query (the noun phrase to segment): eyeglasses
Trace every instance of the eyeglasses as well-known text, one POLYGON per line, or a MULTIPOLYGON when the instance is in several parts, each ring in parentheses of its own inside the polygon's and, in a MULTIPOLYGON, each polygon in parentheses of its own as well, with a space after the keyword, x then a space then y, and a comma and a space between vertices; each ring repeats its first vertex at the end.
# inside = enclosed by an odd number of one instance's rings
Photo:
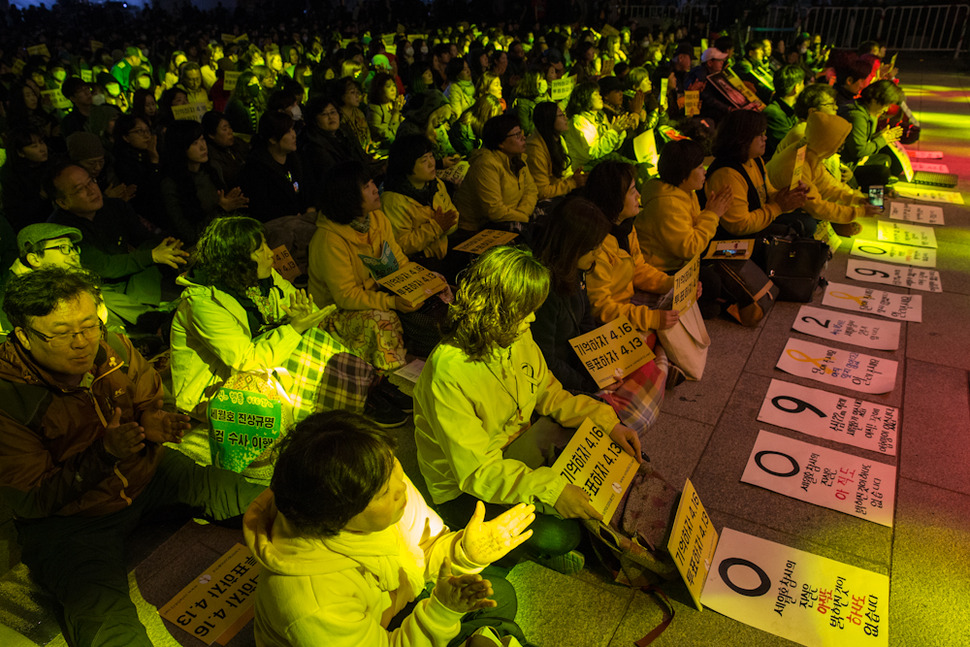
POLYGON ((98 324, 84 327, 80 330, 75 332, 69 332, 47 335, 36 330, 28 326, 26 329, 49 345, 52 350, 64 350, 70 347, 75 337, 79 335, 87 342, 91 342, 101 338, 105 330, 103 322, 99 322, 98 324))
POLYGON ((69 193, 70 196, 76 196, 89 189, 92 185, 96 185, 96 181, 93 177, 89 176, 87 180, 69 193))
POLYGON ((41 249, 35 251, 43 252, 56 249, 59 250, 62 254, 67 255, 74 253, 79 252, 79 247, 72 243, 63 243, 58 245, 41 249))
POLYGON ((320 113, 321 116, 328 117, 339 117, 339 112, 333 109, 328 109, 330 110, 325 110, 320 113))
POLYGON ((523 131, 519 130, 519 131, 509 133, 506 137, 506 139, 513 138, 520 138, 524 139, 525 135, 523 131))
POLYGON ((129 130, 129 134, 150 135, 151 133, 150 129, 146 128, 137 128, 129 130))

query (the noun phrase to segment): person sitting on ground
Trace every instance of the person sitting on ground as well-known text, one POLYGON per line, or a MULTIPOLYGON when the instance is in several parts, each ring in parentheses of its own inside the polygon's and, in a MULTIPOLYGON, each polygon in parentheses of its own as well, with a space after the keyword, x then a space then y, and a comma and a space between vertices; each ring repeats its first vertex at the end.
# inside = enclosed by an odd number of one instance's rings
POLYGON ((100 138, 96 134, 85 132, 76 132, 66 138, 69 159, 89 172, 98 184, 105 197, 121 199, 127 201, 131 200, 137 193, 137 185, 126 185, 120 182, 114 169, 114 160, 110 160, 100 138))
POLYGON ((645 305, 646 297, 637 293, 665 294, 674 286, 674 279, 646 262, 643 257, 633 221, 640 211, 640 195, 636 187, 636 170, 632 165, 619 162, 605 162, 598 165, 589 176, 585 189, 585 196, 598 206, 611 224, 611 230, 595 253, 593 270, 587 274, 587 287, 592 313, 601 323, 608 323, 623 315, 635 326, 644 332, 671 328, 679 319, 679 312, 675 310, 654 310, 645 305))
MULTIPOLYGON (((205 421, 208 403, 222 384, 236 373, 284 368, 275 375, 292 402, 294 423, 317 411, 339 407, 362 413, 374 376, 374 370, 318 326, 336 307, 316 309, 312 299, 280 276, 273 268, 273 252, 267 247, 263 225, 255 219, 229 215, 210 222, 201 237, 188 272, 178 279, 184 287, 172 326, 172 379, 178 409, 205 421), (297 383, 293 378, 307 365, 317 367, 321 379, 297 383)), ((368 399, 368 412, 381 427, 404 423, 407 418, 400 410, 394 412, 386 398, 368 399)))
POLYGON ((763 103, 768 104, 772 99, 772 95, 776 93, 785 97, 774 81, 772 71, 763 65, 764 53, 764 46, 762 40, 749 40, 745 47, 745 57, 734 66, 735 71, 740 79, 753 85, 755 93, 763 103))
POLYGON ((851 125, 840 117, 815 111, 808 118, 805 133, 805 138, 802 142, 788 147, 778 153, 767 165, 768 178, 773 183, 786 186, 790 183, 798 148, 802 145, 807 146, 801 181, 806 187, 808 199, 803 208, 813 219, 832 222, 837 235, 851 236, 861 232, 861 224, 854 222, 857 217, 874 216, 882 212, 880 208, 868 203, 866 194, 850 187, 826 168, 825 160, 837 152, 851 131, 851 125))
POLYGON ((787 226, 799 222, 803 230, 802 235, 812 236, 814 221, 797 213, 779 219, 779 217, 803 206, 806 200, 806 192, 802 186, 793 190, 787 185, 776 191, 765 173, 763 159, 767 138, 767 121, 763 113, 747 110, 739 110, 731 113, 719 124, 713 148, 715 160, 708 168, 705 189, 707 199, 712 199, 726 187, 731 188, 732 204, 721 216, 720 225, 724 231, 718 234, 718 238, 745 237, 756 237, 776 221, 787 231, 787 226))
POLYGON ((402 111, 404 119, 399 127, 397 136, 402 136, 414 134, 421 134, 427 137, 435 147, 436 164, 437 168, 450 168, 460 161, 460 155, 453 151, 449 140, 439 132, 442 127, 448 124, 451 118, 451 110, 448 102, 440 91, 432 89, 412 94, 402 111))
MULTIPOLYGON (((836 90, 825 83, 817 83, 808 86, 798 96, 794 105, 794 111, 799 121, 788 133, 778 146, 776 155, 790 146, 797 144, 804 139, 807 125, 807 120, 812 113, 819 112, 833 116, 837 115, 836 90)), ((833 177, 846 183, 853 179, 853 172, 849 167, 841 163, 841 156, 837 153, 825 159, 823 163, 833 177)))
POLYGON ((230 190, 239 187, 243 168, 250 149, 249 145, 242 138, 236 137, 228 118, 220 112, 209 111, 202 118, 202 129, 207 142, 209 165, 217 172, 223 185, 230 190))
POLYGON ((371 83, 368 99, 367 121, 370 129, 370 134, 373 142, 380 148, 388 148, 395 139, 401 120, 401 109, 404 103, 404 96, 400 95, 393 74, 382 72, 375 75, 371 83))
POLYGON ((203 85, 202 74, 199 64, 195 62, 190 61, 180 65, 179 70, 179 83, 176 87, 185 91, 189 104, 197 103, 205 105, 211 109, 211 102, 206 89, 203 85))
POLYGON ((617 153, 625 139, 627 128, 632 124, 633 118, 628 115, 616 117, 611 123, 603 110, 604 104, 597 82, 592 81, 576 85, 571 95, 565 112, 570 118, 570 127, 564 136, 574 172, 584 170, 612 154, 617 153))
POLYGON ((448 134, 451 145, 457 154, 467 156, 481 147, 484 124, 490 119, 503 113, 500 101, 490 95, 484 95, 475 100, 471 107, 462 114, 458 118, 450 127, 448 134))
POLYGON ((470 68, 465 58, 460 57, 450 59, 446 67, 446 76, 449 82, 444 91, 444 95, 448 102, 451 109, 451 114, 456 116, 461 115, 474 103, 475 88, 471 80, 472 76, 470 68))
POLYGON ((485 523, 482 503, 461 531, 451 532, 423 499, 394 456, 394 440, 352 413, 336 412, 313 415, 292 429, 282 441, 270 488, 252 503, 243 520, 243 537, 263 569, 255 595, 255 637, 260 645, 329 645, 335 647, 358 647, 364 645, 406 645, 410 647, 481 646, 471 635, 481 627, 511 625, 517 606, 514 590, 496 569, 481 570, 530 538, 533 507, 524 503, 485 523))
POLYGON ((50 214, 50 201, 43 193, 43 184, 49 169, 48 158, 48 147, 41 131, 22 128, 13 130, 6 138, 7 158, 0 171, 0 203, 11 225, 18 230, 30 224, 44 222, 50 214))
POLYGON ((470 168, 455 196, 455 204, 460 214, 459 227, 466 231, 476 232, 484 228, 503 228, 515 231, 523 231, 527 228, 537 201, 537 190, 524 158, 525 148, 525 137, 516 117, 507 113, 491 118, 483 127, 483 147, 473 153, 470 159, 470 168))
POLYGON ((78 228, 84 235, 80 245, 82 267, 96 273, 105 282, 101 287, 108 310, 130 324, 135 324, 142 315, 156 311, 163 301, 175 297, 174 290, 164 283, 158 266, 163 265, 176 269, 185 263, 189 253, 182 249, 182 242, 170 236, 157 243, 124 201, 103 197, 99 188, 85 169, 72 164, 63 164, 53 169, 47 189, 55 208, 48 222, 78 228))
POLYGON ((359 145, 365 152, 371 150, 372 140, 367 118, 360 106, 363 93, 361 86, 353 77, 344 77, 333 82, 331 89, 331 94, 340 112, 340 118, 341 124, 346 125, 355 136, 359 145))
POLYGON ((581 169, 574 174, 563 136, 569 129, 569 122, 564 111, 553 101, 536 104, 533 116, 536 131, 526 139, 526 161, 536 187, 538 200, 547 200, 565 195, 572 191, 585 185, 586 175, 581 169))
POLYGON ((235 86, 225 107, 225 113, 235 133, 251 136, 257 134, 260 118, 266 110, 267 96, 262 90, 259 77, 251 70, 245 70, 240 73, 235 86))
POLYGON ((68 77, 61 86, 63 96, 70 100, 73 106, 72 110, 67 114, 61 122, 61 135, 65 137, 75 132, 85 131, 93 105, 93 96, 90 84, 77 77, 68 77))
POLYGON ((841 157, 845 163, 855 167, 855 177, 860 186, 865 189, 874 184, 886 185, 891 175, 892 155, 883 149, 899 140, 902 135, 902 127, 888 125, 881 130, 877 131, 879 119, 884 116, 891 106, 902 104, 905 100, 905 95, 901 89, 891 81, 881 80, 868 85, 855 103, 840 109, 838 114, 849 122, 852 128, 842 148, 841 157))
POLYGON ((283 216, 303 214, 312 204, 301 157, 297 152, 297 137, 293 120, 287 113, 267 111, 260 119, 258 136, 242 171, 240 183, 242 192, 249 200, 250 214, 264 223, 283 216))
POLYGON ((718 124, 735 108, 708 79, 710 75, 722 72, 729 58, 728 54, 716 47, 709 47, 701 54, 700 65, 693 68, 687 76, 684 83, 686 89, 695 89, 700 86, 700 116, 711 119, 718 124))
POLYGON ((508 506, 529 502, 538 508, 532 536, 523 546, 525 554, 565 573, 582 569, 583 556, 574 550, 582 537, 579 519, 601 519, 585 492, 539 461, 522 462, 525 455, 544 456, 550 442, 567 441, 573 430, 589 418, 627 452, 639 460, 641 446, 634 431, 620 424, 614 411, 602 402, 566 391, 548 367, 529 330, 536 309, 545 301, 549 288, 549 271, 525 249, 501 246, 489 249, 468 268, 449 311, 444 339, 428 359, 415 387, 415 435, 419 466, 437 510, 447 524, 457 528, 480 514, 478 499, 486 503, 486 517, 494 517, 508 506), (547 417, 532 426, 533 413, 547 417), (522 444, 509 447, 517 437, 522 444))
POLYGON ((98 315, 100 292, 91 275, 73 270, 47 267, 13 279, 7 286, 4 308, 14 332, 0 348, 0 386, 4 391, 4 402, 31 402, 29 409, 4 406, 0 414, 0 501, 13 514, 24 561, 33 579, 53 595, 61 609, 65 637, 70 645, 113 644, 140 647, 153 645, 130 598, 125 553, 126 536, 144 519, 150 518, 162 507, 186 503, 196 513, 218 521, 239 516, 265 487, 246 482, 240 475, 199 465, 185 455, 162 445, 179 442, 188 427, 188 417, 163 410, 162 379, 125 337, 105 331, 98 315))
POLYGON ((666 144, 659 158, 658 169, 659 178, 649 180, 644 186, 641 210, 635 220, 635 227, 644 261, 652 266, 669 273, 676 272, 697 255, 703 252, 714 237, 720 219, 731 203, 733 197, 729 187, 724 187, 708 201, 705 210, 700 208, 697 192, 703 190, 706 176, 703 148, 691 139, 672 141, 666 144))
POLYGON ((161 186, 161 194, 167 222, 171 223, 174 233, 189 246, 193 246, 206 226, 216 217, 245 208, 249 201, 238 187, 227 190, 216 170, 209 164, 208 147, 201 124, 195 121, 177 120, 167 128, 165 137, 161 186))
POLYGON ((837 93, 836 101, 840 112, 856 102, 857 98, 872 76, 873 63, 854 55, 849 55, 847 59, 836 65, 836 78, 835 89, 837 93))
POLYGON ((776 72, 774 76, 775 98, 763 111, 767 121, 767 139, 765 156, 769 159, 773 156, 778 145, 787 134, 789 130, 797 124, 798 118, 793 109, 798 96, 805 90, 804 71, 800 66, 786 65, 776 72))
POLYGON ((138 189, 129 202, 135 212, 163 231, 172 231, 161 206, 160 189, 158 139, 144 120, 133 115, 121 115, 114 124, 114 147, 113 151, 116 173, 119 181, 127 186, 134 186, 138 189))
POLYGON ((429 268, 434 268, 448 251, 448 236, 457 229, 458 213, 447 191, 444 182, 436 177, 433 147, 426 137, 419 135, 411 135, 397 139, 391 147, 388 162, 388 171, 381 200, 382 208, 392 226, 395 238, 405 254, 429 268))

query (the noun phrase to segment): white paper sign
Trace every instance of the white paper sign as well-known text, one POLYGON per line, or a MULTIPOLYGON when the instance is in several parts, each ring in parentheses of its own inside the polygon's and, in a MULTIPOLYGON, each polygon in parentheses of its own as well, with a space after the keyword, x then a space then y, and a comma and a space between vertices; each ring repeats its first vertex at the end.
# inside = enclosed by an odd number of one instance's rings
POLYGON ((942 292, 941 278, 938 270, 902 266, 849 258, 845 277, 860 281, 905 287, 932 292, 942 292))
POLYGON ((910 150, 906 150, 907 155, 912 159, 943 159, 943 151, 932 151, 910 150))
POLYGON ((891 219, 908 221, 934 225, 944 225, 944 217, 942 208, 928 205, 912 204, 897 202, 892 202, 889 216, 891 219))
POLYGON ((939 163, 917 162, 912 162, 911 164, 913 171, 931 172, 948 174, 950 173, 949 168, 946 164, 939 163))
POLYGON ((895 350, 899 348, 900 323, 861 316, 855 316, 811 306, 802 306, 792 326, 794 330, 818 337, 832 339, 868 348, 883 350, 895 350))
POLYGON ((758 416, 759 421, 876 452, 892 455, 896 454, 899 413, 897 408, 852 398, 779 380, 773 379, 758 416))
POLYGON ((704 605, 726 616, 775 635, 812 647, 888 647, 889 577, 729 529, 724 527, 714 558, 714 563, 702 596, 704 605))
POLYGON ((394 374, 413 383, 416 383, 425 365, 425 360, 419 359, 414 359, 411 362, 394 372, 394 374))
POLYGON ((878 221, 878 240, 888 242, 927 248, 937 248, 937 243, 933 227, 885 221, 878 221))
POLYGON ((936 267, 936 250, 919 248, 882 242, 854 239, 851 253, 852 255, 879 261, 922 267, 936 267))
POLYGON ((896 467, 761 430, 740 480, 790 497, 892 528, 893 519, 896 467))
POLYGON ((957 191, 947 191, 929 188, 921 185, 914 185, 899 183, 894 187, 899 197, 909 199, 950 204, 964 204, 964 200, 961 193, 957 191))
POLYGON ((833 348, 797 339, 789 339, 776 365, 780 369, 793 375, 807 378, 831 385, 867 393, 881 394, 891 392, 895 385, 898 362, 857 352, 833 348))
POLYGON ((922 322, 922 296, 896 293, 858 286, 836 283, 829 283, 823 296, 822 305, 860 312, 874 314, 896 320, 922 322))

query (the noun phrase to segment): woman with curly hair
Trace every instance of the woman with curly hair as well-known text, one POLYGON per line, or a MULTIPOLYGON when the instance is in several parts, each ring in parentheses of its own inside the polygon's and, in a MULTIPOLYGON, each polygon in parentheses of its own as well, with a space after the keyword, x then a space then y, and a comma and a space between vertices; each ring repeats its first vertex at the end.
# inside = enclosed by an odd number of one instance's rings
MULTIPOLYGON (((190 269, 177 280, 185 287, 173 321, 171 334, 173 391, 179 409, 205 421, 208 402, 232 375, 252 371, 272 371, 294 403, 294 423, 314 412, 338 407, 361 411, 374 377, 374 369, 352 354, 318 325, 337 309, 333 307, 318 309, 310 296, 294 287, 273 269, 273 253, 267 245, 262 224, 253 218, 229 215, 211 222, 200 237, 190 269), (309 367, 320 379, 297 382, 294 378, 309 367)), ((372 406, 368 412, 377 422, 389 422, 387 400, 379 396, 370 404, 382 407, 380 416, 372 406)))
POLYGON ((525 456, 553 442, 568 441, 571 431, 589 418, 630 454, 639 458, 641 447, 634 431, 620 424, 614 411, 606 404, 567 392, 549 369, 530 332, 530 325, 549 290, 549 271, 528 251, 512 247, 495 247, 480 256, 463 277, 444 326, 444 338, 429 358, 415 388, 415 433, 419 465, 438 512, 450 527, 463 527, 471 517, 478 499, 485 501, 488 519, 516 503, 535 503, 538 511, 531 539, 523 545, 530 556, 564 572, 574 572, 583 566, 582 556, 574 550, 581 536, 579 519, 600 519, 587 494, 555 471, 525 456), (550 417, 531 425, 533 413, 550 417))

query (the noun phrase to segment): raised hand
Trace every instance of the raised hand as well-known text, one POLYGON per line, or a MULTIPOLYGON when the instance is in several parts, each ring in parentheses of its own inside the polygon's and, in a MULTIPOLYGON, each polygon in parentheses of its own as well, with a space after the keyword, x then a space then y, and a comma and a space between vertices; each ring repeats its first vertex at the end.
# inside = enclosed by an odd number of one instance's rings
POLYGON ((182 248, 183 242, 172 237, 167 237, 157 246, 152 251, 152 258, 154 263, 167 265, 175 270, 181 265, 185 265, 190 254, 182 248))
POLYGON ((144 432, 144 438, 149 441, 157 443, 163 443, 167 442, 180 443, 184 434, 191 426, 187 415, 163 411, 163 400, 159 398, 142 414, 140 422, 144 432))
POLYGON ((526 530, 535 518, 534 506, 525 503, 519 504, 489 521, 484 521, 485 505, 478 500, 474 513, 466 526, 462 541, 466 555, 474 563, 484 565, 489 564, 501 558, 532 536, 532 530, 526 530))

